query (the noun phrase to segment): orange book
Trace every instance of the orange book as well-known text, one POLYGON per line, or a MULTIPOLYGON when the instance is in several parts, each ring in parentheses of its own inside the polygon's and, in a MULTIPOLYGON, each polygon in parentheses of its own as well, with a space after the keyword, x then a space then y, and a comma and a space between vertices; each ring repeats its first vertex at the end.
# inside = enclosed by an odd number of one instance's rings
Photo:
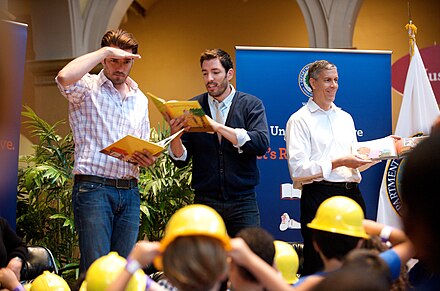
POLYGON ((147 95, 164 117, 167 113, 171 119, 179 117, 184 115, 188 126, 190 127, 190 132, 213 132, 205 113, 199 102, 195 100, 181 101, 174 100, 166 101, 164 99, 160 98, 149 92, 147 92, 147 95))
POLYGON ((164 151, 169 143, 180 134, 184 130, 182 129, 171 136, 162 140, 162 141, 156 143, 141 139, 137 137, 131 135, 127 135, 114 143, 101 150, 100 152, 107 155, 126 161, 132 163, 137 163, 132 157, 133 153, 137 151, 142 152, 146 150, 152 154, 152 155, 156 155, 164 151))

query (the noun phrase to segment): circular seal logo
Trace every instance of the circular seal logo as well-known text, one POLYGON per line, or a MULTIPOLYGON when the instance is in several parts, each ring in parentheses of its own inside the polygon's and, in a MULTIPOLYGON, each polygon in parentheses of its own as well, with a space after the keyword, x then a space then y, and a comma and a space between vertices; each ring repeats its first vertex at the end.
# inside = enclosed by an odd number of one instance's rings
MULTIPOLYGON (((397 215, 401 216, 401 212, 402 202, 400 192, 401 180, 402 174, 404 170, 406 161, 405 156, 400 159, 392 159, 387 165, 385 170, 386 178, 385 184, 386 186, 386 193, 390 204, 394 210, 397 215)), ((424 134, 421 132, 413 135, 412 137, 422 136, 424 134)))
POLYGON ((309 82, 307 76, 308 78, 308 70, 310 66, 313 63, 310 63, 306 65, 300 70, 298 77, 298 84, 303 94, 307 96, 308 98, 312 97, 312 90, 309 82))
POLYGON ((388 164, 385 171, 386 175, 386 183, 385 181, 386 188, 386 192, 390 205, 394 210, 397 215, 401 216, 401 211, 402 201, 399 193, 400 187, 401 176, 404 169, 405 159, 392 159, 388 164))

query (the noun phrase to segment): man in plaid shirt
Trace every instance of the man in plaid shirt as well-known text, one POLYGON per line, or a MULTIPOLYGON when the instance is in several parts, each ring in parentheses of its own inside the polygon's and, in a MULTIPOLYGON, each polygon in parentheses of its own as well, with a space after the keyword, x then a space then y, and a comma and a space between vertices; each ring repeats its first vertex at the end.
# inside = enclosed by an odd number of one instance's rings
POLYGON ((132 34, 119 30, 107 32, 102 39, 100 49, 76 58, 69 63, 57 74, 56 81, 61 93, 69 102, 69 120, 75 142, 74 185, 72 197, 76 228, 78 232, 81 255, 80 270, 84 273, 94 260, 114 250, 126 258, 138 238, 140 199, 137 183, 139 176, 139 166, 147 167, 154 163, 156 158, 147 152, 136 152, 134 156, 137 163, 129 163, 101 153, 99 151, 128 134, 148 140, 150 133, 150 124, 148 114, 148 100, 129 75, 135 59, 139 59, 138 44, 132 34), (103 67, 99 74, 88 74, 100 62, 103 67))

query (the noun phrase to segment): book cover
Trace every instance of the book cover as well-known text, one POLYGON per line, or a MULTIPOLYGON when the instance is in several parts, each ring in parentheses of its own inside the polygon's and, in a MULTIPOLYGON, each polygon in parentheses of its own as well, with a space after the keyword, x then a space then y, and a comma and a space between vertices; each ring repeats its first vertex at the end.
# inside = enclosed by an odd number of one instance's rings
POLYGON ((164 151, 169 143, 183 131, 182 129, 171 136, 162 140, 162 141, 156 143, 141 139, 132 135, 127 135, 114 143, 108 146, 100 151, 102 153, 119 159, 128 162, 136 164, 136 161, 132 157, 133 153, 137 151, 142 152, 146 150, 152 154, 152 155, 156 155, 164 151))
POLYGON ((147 92, 147 95, 153 103, 162 114, 163 115, 168 114, 171 119, 179 117, 183 115, 184 116, 188 126, 190 127, 190 132, 213 132, 205 113, 199 102, 195 100, 181 101, 173 100, 167 101, 154 95, 153 93, 147 92))
POLYGON ((383 138, 367 141, 362 142, 358 142, 356 146, 353 146, 352 151, 353 154, 363 159, 380 160, 393 159, 398 158, 398 154, 396 149, 395 142, 393 138, 389 136, 383 138))
POLYGON ((359 142, 356 147, 353 148, 353 154, 365 159, 380 160, 393 159, 402 158, 410 152, 421 142, 429 136, 418 136, 414 137, 402 138, 396 141, 392 137, 388 136, 383 138, 363 142, 359 142))

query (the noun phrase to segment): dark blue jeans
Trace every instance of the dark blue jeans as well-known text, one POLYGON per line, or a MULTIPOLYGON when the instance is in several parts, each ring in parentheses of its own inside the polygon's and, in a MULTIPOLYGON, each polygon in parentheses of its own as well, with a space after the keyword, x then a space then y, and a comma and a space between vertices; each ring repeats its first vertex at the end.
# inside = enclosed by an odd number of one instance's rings
POLYGON ((72 200, 76 229, 79 236, 79 243, 81 255, 80 262, 80 269, 81 273, 85 272, 92 263, 98 258, 109 253, 111 251, 115 251, 123 257, 127 257, 137 240, 139 230, 140 214, 140 197, 138 188, 129 189, 127 190, 90 182, 78 182, 73 186, 72 200))
POLYGON ((256 198, 256 193, 249 194, 240 196, 226 200, 226 201, 217 199, 217 198, 198 195, 195 196, 194 203, 207 205, 215 209, 220 214, 224 221, 227 229, 228 235, 233 238, 242 229, 248 227, 255 227, 260 226, 260 214, 256 198))

